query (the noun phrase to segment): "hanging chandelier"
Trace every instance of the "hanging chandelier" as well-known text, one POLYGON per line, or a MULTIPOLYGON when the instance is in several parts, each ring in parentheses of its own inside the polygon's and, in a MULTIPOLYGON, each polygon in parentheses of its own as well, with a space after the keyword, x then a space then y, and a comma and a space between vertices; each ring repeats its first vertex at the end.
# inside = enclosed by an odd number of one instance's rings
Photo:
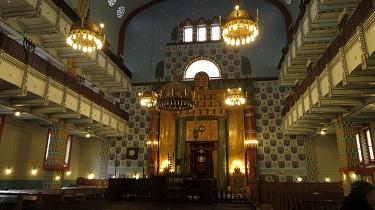
POLYGON ((185 111, 190 110, 194 108, 194 103, 195 93, 194 93, 187 87, 181 82, 170 82, 163 86, 160 92, 159 100, 157 104, 158 109, 165 111, 185 111))
POLYGON ((225 99, 225 104, 231 106, 237 106, 244 105, 246 102, 247 93, 244 93, 241 88, 234 88, 232 89, 227 89, 227 92, 224 97, 225 99))
POLYGON ((81 52, 89 53, 102 48, 105 38, 102 31, 102 27, 105 27, 102 24, 99 26, 94 23, 90 22, 87 18, 82 17, 81 20, 74 22, 72 26, 69 34, 67 38, 67 44, 73 48, 73 49, 83 51, 81 52))
POLYGON ((157 100, 158 96, 156 92, 152 91, 143 91, 145 92, 138 93, 139 99, 140 97, 140 102, 141 106, 148 108, 154 108, 156 106, 157 102, 157 100))
POLYGON ((257 16, 256 20, 250 15, 248 11, 240 9, 237 4, 234 11, 230 12, 228 16, 225 19, 222 36, 224 40, 228 45, 237 46, 249 44, 255 40, 259 33, 258 16, 258 10, 257 12, 257 16))

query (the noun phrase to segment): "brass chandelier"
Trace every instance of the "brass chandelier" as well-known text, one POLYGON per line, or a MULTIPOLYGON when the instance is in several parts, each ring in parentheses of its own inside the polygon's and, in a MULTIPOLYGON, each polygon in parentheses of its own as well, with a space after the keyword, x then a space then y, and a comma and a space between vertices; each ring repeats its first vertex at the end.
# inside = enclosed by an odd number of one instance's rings
POLYGON ((243 105, 246 103, 247 93, 248 92, 244 93, 241 88, 235 88, 231 89, 227 89, 227 91, 224 97, 225 99, 225 104, 229 106, 238 106, 243 105))
POLYGON ((141 106, 148 108, 156 108, 162 111, 169 111, 173 112, 178 111, 187 111, 193 109, 195 104, 195 93, 186 86, 181 82, 170 82, 164 85, 161 89, 159 94, 153 91, 147 91, 138 94, 140 101, 141 106))
POLYGON ((157 102, 157 100, 158 96, 156 92, 152 91, 143 91, 145 92, 138 93, 139 99, 140 97, 140 102, 141 106, 149 108, 154 108, 156 106, 157 102))
POLYGON ((258 10, 257 12, 257 16, 256 20, 250 15, 248 11, 240 9, 238 5, 236 5, 234 10, 231 12, 229 14, 225 19, 222 36, 227 45, 235 46, 239 46, 249 44, 255 40, 259 33, 258 16, 258 10))
POLYGON ((102 24, 98 25, 88 20, 89 12, 88 10, 86 17, 84 17, 84 12, 87 0, 80 0, 78 3, 78 8, 81 18, 81 19, 73 23, 71 27, 70 32, 66 40, 67 44, 73 48, 73 49, 83 51, 81 52, 89 53, 102 48, 104 43, 105 37, 103 33, 103 29, 104 25, 102 24))

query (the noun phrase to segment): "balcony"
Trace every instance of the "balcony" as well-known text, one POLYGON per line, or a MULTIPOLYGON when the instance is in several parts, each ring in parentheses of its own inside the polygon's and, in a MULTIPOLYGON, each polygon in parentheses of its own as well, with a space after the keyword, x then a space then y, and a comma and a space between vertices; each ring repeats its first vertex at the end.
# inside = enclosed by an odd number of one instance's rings
POLYGON ((73 49, 67 46, 66 39, 68 33, 73 22, 79 19, 76 13, 67 5, 65 1, 53 0, 12 0, 10 4, 3 0, 0 4, 0 9, 2 17, 6 24, 15 30, 22 34, 32 35, 37 44, 47 51, 50 54, 65 63, 67 59, 71 59, 78 72, 88 80, 104 91, 109 92, 128 91, 130 87, 131 72, 122 64, 120 60, 107 49, 97 51, 88 54, 73 49))
POLYGON ((309 66, 307 75, 303 81, 298 85, 294 93, 288 97, 283 112, 283 127, 285 132, 295 134, 302 133, 304 134, 314 132, 323 126, 329 124, 336 116, 341 116, 355 120, 367 119, 374 116, 375 108, 375 44, 375 6, 371 0, 364 0, 349 19, 344 25, 342 35, 337 36, 320 59, 316 62, 314 66, 309 66))
POLYGON ((279 64, 279 72, 281 85, 294 85, 295 81, 303 79, 306 75, 306 66, 308 62, 315 63, 326 50, 329 45, 337 35, 339 31, 339 19, 346 14, 351 14, 358 5, 361 0, 345 0, 341 1, 323 0, 308 0, 300 3, 300 14, 297 20, 296 25, 292 28, 293 32, 293 39, 288 41, 288 45, 284 51, 283 56, 279 64))
POLYGON ((85 133, 89 129, 92 134, 102 137, 124 136, 127 132, 128 114, 118 106, 120 104, 115 104, 105 99, 104 94, 95 92, 83 85, 79 79, 70 76, 33 53, 28 60, 26 54, 22 45, 18 43, 4 34, 0 32, 0 92, 1 104, 9 110, 16 110, 24 112, 26 116, 34 116, 39 119, 44 119, 51 122, 56 122, 63 120, 68 123, 69 128, 85 133))

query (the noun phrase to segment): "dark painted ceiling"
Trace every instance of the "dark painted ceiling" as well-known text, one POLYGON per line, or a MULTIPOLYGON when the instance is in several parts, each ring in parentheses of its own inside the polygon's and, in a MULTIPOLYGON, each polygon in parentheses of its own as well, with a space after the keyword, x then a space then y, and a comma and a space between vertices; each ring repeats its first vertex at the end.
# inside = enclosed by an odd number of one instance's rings
MULTIPOLYGON (((225 16, 233 7, 233 1, 229 0, 167 0, 140 13, 132 19, 128 26, 125 37, 124 63, 133 71, 133 81, 136 82, 154 81, 154 71, 157 63, 165 58, 166 43, 170 42, 172 30, 178 23, 183 21, 188 18, 196 20, 200 17, 209 18, 216 16, 225 16)), ((254 17, 258 8, 260 15, 260 34, 255 43, 246 48, 241 49, 241 54, 249 58, 252 64, 253 77, 277 76, 277 65, 281 56, 281 51, 286 42, 286 34, 284 18, 281 12, 273 5, 263 0, 250 0, 241 2, 241 7, 249 10, 254 17)), ((292 1, 292 5, 288 7, 295 20, 299 3, 292 1)))

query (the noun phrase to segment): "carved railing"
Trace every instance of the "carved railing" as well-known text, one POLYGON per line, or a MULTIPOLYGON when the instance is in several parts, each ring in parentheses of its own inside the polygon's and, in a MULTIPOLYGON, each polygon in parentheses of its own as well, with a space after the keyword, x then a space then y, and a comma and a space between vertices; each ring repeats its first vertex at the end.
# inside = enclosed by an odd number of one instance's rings
POLYGON ((341 34, 336 37, 322 56, 314 65, 310 65, 307 70, 307 75, 303 81, 295 87, 294 93, 287 97, 286 101, 285 106, 282 112, 282 116, 285 116, 287 112, 289 112, 290 108, 294 106, 294 105, 302 95, 315 80, 324 70, 326 65, 337 55, 340 48, 342 47, 352 38, 356 31, 357 26, 358 26, 365 21, 367 17, 371 14, 375 7, 375 5, 372 0, 363 0, 348 21, 344 24, 343 29, 341 34))
MULTIPOLYGON (((77 93, 92 101, 125 120, 129 121, 129 114, 122 109, 118 103, 114 104, 110 101, 107 100, 101 92, 98 93, 83 85, 82 84, 77 77, 73 77, 63 71, 58 69, 47 61, 35 54, 32 54, 28 60, 28 64, 34 69, 44 75, 48 76, 53 80, 67 87, 77 93)), ((27 59, 23 46, 7 36, 0 31, 0 49, 9 55, 15 58, 25 64, 27 59)))

